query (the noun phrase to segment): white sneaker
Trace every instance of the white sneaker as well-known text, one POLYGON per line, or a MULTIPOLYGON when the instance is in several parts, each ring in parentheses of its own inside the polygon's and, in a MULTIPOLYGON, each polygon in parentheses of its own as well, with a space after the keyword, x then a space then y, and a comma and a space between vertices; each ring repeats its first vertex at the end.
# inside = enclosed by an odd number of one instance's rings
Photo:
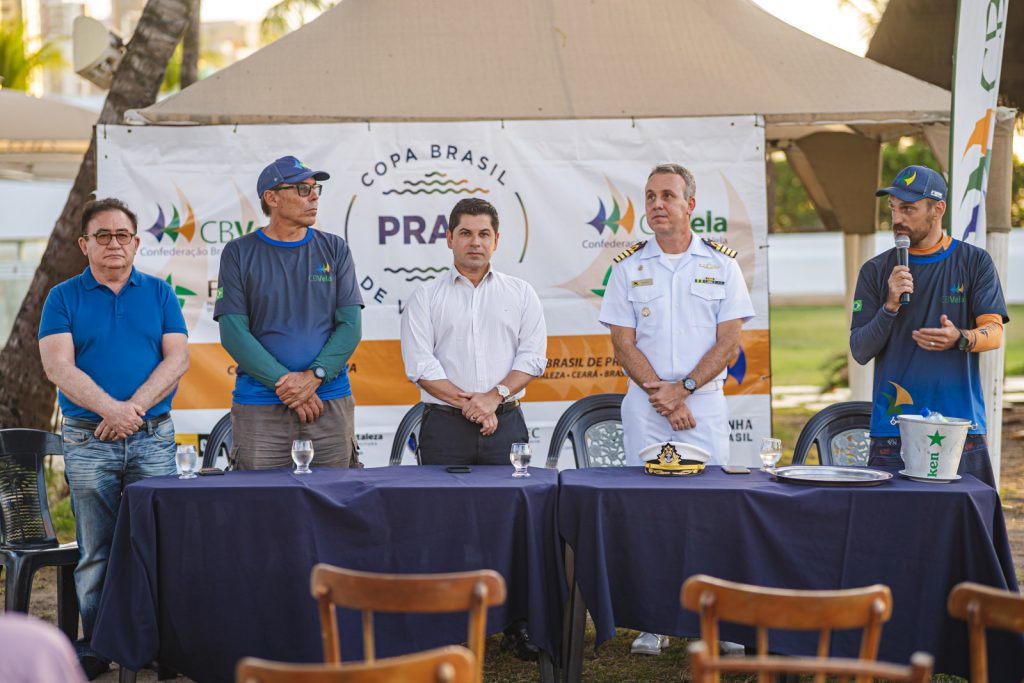
POLYGON ((745 656, 745 649, 744 645, 727 641, 720 641, 719 645, 720 647, 720 654, 723 656, 745 656))
POLYGON ((663 649, 669 646, 669 637, 653 633, 641 632, 639 636, 633 641, 631 648, 631 654, 660 655, 663 649))

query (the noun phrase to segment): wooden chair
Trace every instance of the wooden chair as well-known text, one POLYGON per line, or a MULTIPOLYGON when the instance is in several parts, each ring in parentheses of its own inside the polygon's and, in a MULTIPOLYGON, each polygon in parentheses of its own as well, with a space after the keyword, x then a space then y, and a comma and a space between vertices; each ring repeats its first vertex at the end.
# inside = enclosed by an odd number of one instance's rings
POLYGON ((846 683, 852 678, 863 680, 880 680, 911 683, 929 683, 934 660, 930 655, 919 652, 912 654, 910 667, 856 659, 822 658, 801 658, 769 656, 719 658, 711 654, 717 650, 700 640, 691 644, 688 649, 691 674, 694 683, 712 683, 717 680, 720 674, 748 674, 757 673, 762 680, 770 677, 777 679, 783 675, 815 675, 816 679, 823 679, 827 676, 835 677, 841 683, 846 683))
POLYGON ((318 601, 325 661, 331 663, 341 663, 340 646, 335 605, 361 610, 365 662, 373 662, 375 658, 373 612, 435 613, 461 611, 469 611, 468 646, 474 657, 475 681, 482 682, 487 608, 505 603, 506 595, 505 581, 501 575, 491 570, 438 574, 413 574, 403 575, 370 573, 335 567, 321 563, 312 568, 311 592, 318 601))
POLYGON ((363 663, 341 666, 337 664, 295 664, 274 662, 250 657, 242 659, 236 667, 235 683, 472 683, 475 669, 474 658, 471 652, 462 646, 451 646, 425 652, 363 663))
MULTIPOLYGON (((768 628, 820 631, 817 657, 828 657, 831 632, 835 630, 863 628, 859 659, 873 661, 877 656, 883 623, 891 617, 892 599, 889 587, 879 584, 862 588, 830 591, 807 591, 768 588, 732 582, 703 575, 694 575, 684 582, 681 593, 682 606, 700 614, 701 638, 708 646, 711 658, 717 657, 719 646, 718 619, 756 627, 757 656, 768 656, 768 628)), ((824 681, 824 677, 820 676, 815 680, 824 681)))
POLYGON ((1021 594, 968 582, 962 582, 954 587, 949 595, 947 607, 950 616, 968 621, 970 657, 970 680, 974 683, 984 683, 988 681, 987 647, 985 629, 989 627, 1011 631, 1024 632, 1024 598, 1021 594))

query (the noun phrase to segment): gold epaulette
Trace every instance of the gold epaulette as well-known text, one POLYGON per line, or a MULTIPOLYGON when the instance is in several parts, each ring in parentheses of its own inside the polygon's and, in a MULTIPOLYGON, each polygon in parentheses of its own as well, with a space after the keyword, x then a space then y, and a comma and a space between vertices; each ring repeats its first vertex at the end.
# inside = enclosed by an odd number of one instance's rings
POLYGON ((736 258, 738 252, 734 249, 728 247, 722 244, 707 238, 702 238, 702 241, 711 248, 731 258, 736 258))
POLYGON ((645 246, 647 242, 646 240, 641 240, 618 254, 613 260, 616 264, 632 255, 645 246))

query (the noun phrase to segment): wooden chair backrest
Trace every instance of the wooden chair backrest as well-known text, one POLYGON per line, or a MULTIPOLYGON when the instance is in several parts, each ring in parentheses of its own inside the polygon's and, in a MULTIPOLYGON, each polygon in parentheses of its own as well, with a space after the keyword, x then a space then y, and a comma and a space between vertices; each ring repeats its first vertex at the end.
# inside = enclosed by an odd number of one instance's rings
POLYGON ((697 641, 688 647, 691 675, 694 683, 713 683, 722 674, 757 674, 762 678, 779 678, 784 675, 814 675, 823 679, 828 675, 842 683, 846 683, 852 679, 863 680, 880 680, 911 683, 929 683, 933 664, 932 656, 919 652, 912 654, 910 667, 857 659, 821 658, 804 658, 773 656, 739 657, 719 657, 711 655, 715 650, 702 641, 697 641))
POLYGON ((953 587, 948 599, 947 608, 950 615, 968 621, 970 658, 970 680, 974 683, 985 683, 988 679, 987 646, 985 629, 989 627, 1009 631, 1024 632, 1024 598, 1021 594, 968 582, 963 582, 953 587))
POLYGON ((372 662, 375 658, 373 612, 433 613, 463 611, 469 612, 468 645, 475 659, 476 681, 482 681, 487 607, 504 604, 507 595, 503 576, 492 570, 437 574, 382 574, 351 570, 320 563, 313 568, 311 579, 311 592, 318 602, 325 661, 329 663, 341 663, 341 657, 335 606, 361 610, 365 662, 372 662))
POLYGON ((460 645, 443 648, 365 663, 355 663, 350 665, 330 664, 298 664, 274 662, 250 657, 242 659, 236 667, 235 683, 473 683, 475 674, 474 657, 470 651, 460 645))
POLYGON ((862 588, 828 591, 808 591, 769 588, 727 581, 704 575, 694 575, 685 581, 681 593, 682 606, 700 614, 701 639, 707 643, 712 657, 717 657, 719 646, 718 620, 722 620, 756 627, 757 655, 768 656, 768 629, 819 630, 817 657, 828 657, 831 635, 834 630, 863 628, 859 659, 876 660, 883 623, 891 617, 892 599, 889 587, 879 584, 862 588))

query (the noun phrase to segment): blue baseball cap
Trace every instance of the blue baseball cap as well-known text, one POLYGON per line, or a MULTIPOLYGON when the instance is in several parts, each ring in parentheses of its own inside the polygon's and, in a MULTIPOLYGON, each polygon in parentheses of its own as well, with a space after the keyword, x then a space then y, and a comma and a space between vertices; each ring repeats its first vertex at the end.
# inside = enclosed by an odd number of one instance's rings
POLYGON ((947 185, 941 174, 927 167, 916 165, 911 165, 899 172, 890 186, 876 191, 875 196, 891 195, 905 202, 916 202, 922 199, 931 199, 941 201, 946 201, 947 185))
POLYGON ((330 176, 326 171, 314 171, 297 158, 293 156, 284 156, 269 164, 261 173, 258 179, 257 186, 258 197, 262 198, 265 192, 281 184, 292 184, 302 182, 311 177, 318 181, 328 180, 330 176))

